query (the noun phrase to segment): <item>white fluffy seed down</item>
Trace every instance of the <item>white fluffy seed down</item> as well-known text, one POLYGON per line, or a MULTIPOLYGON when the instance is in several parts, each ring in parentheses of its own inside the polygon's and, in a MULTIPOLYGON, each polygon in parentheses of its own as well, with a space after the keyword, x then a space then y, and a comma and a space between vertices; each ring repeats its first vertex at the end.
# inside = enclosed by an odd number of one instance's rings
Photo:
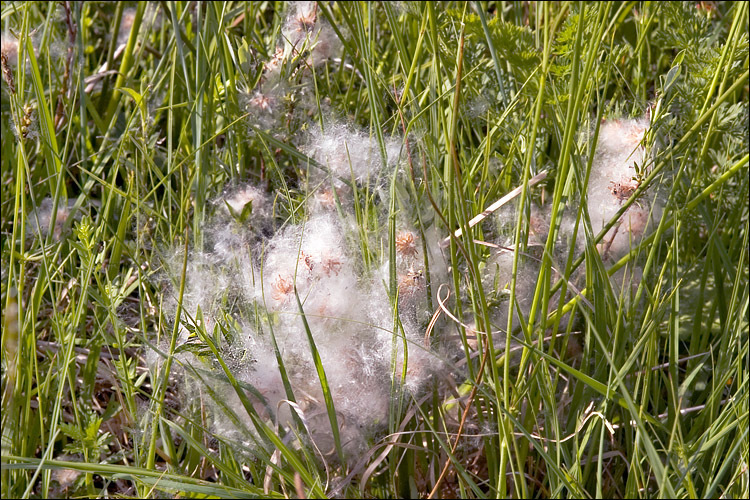
MULTIPOLYGON (((29 234, 37 234, 46 239, 49 232, 53 209, 54 200, 48 197, 44 199, 37 209, 30 212, 27 216, 27 226, 29 234)), ((65 225, 68 220, 77 200, 71 198, 58 203, 57 211, 55 215, 55 219, 52 225, 52 235, 55 240, 60 240, 65 225)))
POLYGON ((282 37, 283 49, 285 56, 296 56, 309 51, 307 62, 312 65, 319 65, 323 63, 341 49, 341 44, 333 29, 324 21, 319 18, 317 2, 312 1, 289 2, 288 13, 282 31, 282 37))
MULTIPOLYGON (((587 196, 589 212, 593 231, 597 233, 611 220, 639 186, 641 180, 648 172, 651 152, 647 151, 644 141, 649 125, 648 117, 637 119, 610 120, 601 124, 595 157, 593 161, 587 196)), ((637 245, 647 233, 661 217, 661 205, 652 192, 632 204, 613 227, 609 230, 599 245, 598 249, 604 260, 615 261, 628 253, 633 246, 637 245)))
MULTIPOLYGON (((228 222, 229 205, 237 213, 248 201, 253 203, 252 217, 264 217, 267 200, 264 194, 254 188, 243 186, 228 191, 216 203, 219 214, 203 228, 209 236, 204 251, 189 254, 183 308, 193 318, 200 307, 208 334, 225 320, 229 302, 260 311, 260 322, 233 313, 239 326, 234 344, 228 347, 228 356, 237 360, 232 367, 234 377, 256 389, 249 397, 260 415, 281 426, 292 425, 292 411, 299 411, 314 443, 327 455, 335 449, 324 398, 311 350, 307 327, 321 359, 337 413, 344 450, 349 459, 354 458, 365 448, 367 440, 387 422, 394 378, 405 392, 413 394, 421 391, 441 364, 432 349, 423 342, 423 327, 416 321, 418 309, 416 295, 399 324, 394 326, 393 309, 381 276, 365 277, 338 215, 324 212, 313 214, 304 222, 281 229, 268 240, 259 240, 247 235, 259 221, 228 222), (297 409, 293 410, 284 387, 271 336, 271 329, 290 381, 297 409), (406 377, 402 379, 403 359, 407 359, 406 377)), ((404 257, 399 257, 399 267, 422 265, 421 245, 412 233, 411 242, 404 231, 404 257)), ((217 430, 234 438, 247 440, 222 412, 217 409, 214 424, 217 430)), ((242 405, 230 388, 219 384, 222 399, 237 412, 243 413, 242 405)), ((167 264, 169 274, 178 275, 184 255, 176 251, 167 264)), ((193 338, 187 328, 181 328, 180 345, 193 338)), ((197 358, 182 353, 179 358, 184 363, 199 363, 197 358)), ((176 300, 166 301, 169 309, 176 310, 176 300)))
POLYGON ((324 182, 323 188, 330 188, 330 182, 337 189, 342 189, 347 185, 343 180, 350 182, 364 183, 376 181, 385 167, 394 167, 398 160, 402 142, 400 138, 393 137, 385 141, 387 161, 384 162, 377 140, 362 132, 358 131, 343 123, 333 121, 326 124, 322 132, 317 126, 310 132, 302 151, 328 169, 330 176, 320 169, 310 168, 311 183, 324 182))
MULTIPOLYGON (((653 151, 648 150, 645 139, 649 128, 649 118, 643 117, 638 119, 620 119, 605 121, 601 125, 586 193, 587 206, 593 232, 597 234, 610 222, 639 186, 641 181, 649 172, 653 151)), ((627 254, 655 228, 662 215, 663 207, 655 189, 649 189, 632 204, 615 222, 596 247, 605 264, 612 264, 627 254)), ((516 287, 517 307, 514 311, 513 325, 518 325, 520 313, 524 318, 528 318, 532 297, 537 285, 538 265, 534 259, 520 256, 516 287)), ((487 291, 497 286, 500 293, 509 293, 513 252, 499 251, 491 256, 485 268, 484 281, 487 291)), ((528 251, 533 258, 546 242, 549 234, 550 206, 542 207, 532 204, 529 218, 528 251)), ((562 217, 554 249, 553 261, 564 262, 575 232, 575 212, 578 207, 572 206, 562 217)), ((518 209, 509 204, 494 216, 499 237, 493 243, 512 248, 518 209)), ((613 276, 611 282, 617 294, 622 287, 636 287, 641 275, 639 266, 632 263, 613 276)), ((493 321, 500 329, 504 329, 508 318, 507 302, 503 302, 493 315, 493 321)), ((583 222, 579 222, 576 238, 576 252, 583 252, 586 244, 583 222)), ((580 269, 571 279, 573 285, 583 273, 580 269)), ((554 296, 551 307, 556 307, 559 297, 554 296)))

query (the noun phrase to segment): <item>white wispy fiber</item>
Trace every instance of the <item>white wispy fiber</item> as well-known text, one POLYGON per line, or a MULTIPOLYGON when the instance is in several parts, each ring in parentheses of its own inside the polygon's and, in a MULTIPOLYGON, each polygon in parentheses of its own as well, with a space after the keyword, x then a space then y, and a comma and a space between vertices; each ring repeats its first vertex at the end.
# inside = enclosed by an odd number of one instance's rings
POLYGON ((0 51, 6 63, 11 67, 15 67, 18 61, 19 43, 18 39, 14 35, 9 32, 3 32, 0 36, 1 37, 0 46, 0 51))
MULTIPOLYGON (((595 156, 593 160, 587 194, 588 209, 593 232, 597 233, 613 218, 624 203, 639 186, 639 175, 647 174, 650 168, 649 162, 653 151, 647 151, 644 139, 649 128, 649 117, 644 117, 637 119, 622 119, 605 121, 601 124, 595 156)), ((652 230, 661 218, 662 206, 656 195, 656 191, 652 190, 629 207, 614 226, 606 233, 598 248, 603 259, 614 262, 626 254, 635 246, 652 230)))
MULTIPOLYGON (((645 139, 650 126, 648 116, 636 119, 617 119, 604 121, 601 125, 586 193, 586 202, 594 236, 609 223, 640 184, 640 180, 650 172, 653 150, 648 150, 645 139)), ((649 189, 619 217, 596 247, 605 264, 611 265, 624 256, 655 228, 662 215, 663 206, 656 189, 649 189)), ((513 324, 518 326, 521 315, 528 320, 534 291, 537 286, 540 250, 546 243, 549 233, 551 206, 540 207, 533 203, 529 206, 528 255, 520 256, 516 284, 516 303, 513 308, 514 313, 513 324)), ((485 288, 498 295, 509 295, 512 273, 513 251, 498 250, 493 252, 486 265, 484 276, 485 288)), ((556 269, 562 272, 562 264, 567 258, 575 228, 575 213, 578 207, 572 205, 563 213, 557 238, 553 246, 553 262, 556 269)), ((509 204, 494 215, 497 237, 491 243, 512 248, 518 213, 516 204, 509 204)), ((619 271, 610 279, 615 288, 637 285, 642 273, 636 261, 619 271)), ((508 316, 507 300, 493 310, 493 321, 502 331, 506 327, 508 316)), ((582 253, 587 245, 582 220, 578 226, 575 252, 582 253)), ((582 266, 571 278, 571 285, 581 288, 584 272, 582 266)), ((560 300, 558 295, 551 298, 550 308, 556 308, 560 300)))
POLYGON ((276 136, 282 131, 286 113, 284 111, 284 100, 289 88, 284 81, 277 78, 275 79, 262 81, 258 89, 254 91, 244 90, 238 91, 241 106, 248 114, 247 120, 251 126, 248 130, 248 135, 253 137, 255 128, 269 132, 276 136))
MULTIPOLYGON (((414 231, 403 230, 398 264, 399 272, 414 272, 413 289, 401 291, 405 306, 399 322, 394 321, 393 309, 382 274, 364 275, 360 259, 338 215, 324 212, 312 214, 305 222, 280 229, 267 240, 258 237, 257 230, 269 213, 269 199, 259 190, 249 185, 228 190, 216 202, 218 215, 205 226, 206 249, 189 253, 183 304, 186 316, 195 318, 200 307, 205 328, 210 336, 217 324, 233 323, 236 341, 225 350, 234 376, 255 389, 249 396, 259 414, 275 425, 292 426, 292 413, 277 360, 273 337, 285 368, 299 410, 315 445, 329 458, 333 458, 334 443, 321 385, 313 357, 307 327, 317 348, 331 392, 347 459, 356 459, 369 440, 387 424, 394 386, 411 395, 421 391, 441 364, 433 350, 423 339, 424 326, 417 311, 426 307, 416 295, 426 296, 422 246, 414 231), (231 220, 228 214, 240 211, 250 202, 254 209, 245 221, 231 220), (406 377, 402 379, 403 362, 406 357, 406 377)), ((251 446, 254 438, 235 426, 218 407, 213 413, 215 431, 251 446)), ((166 273, 172 276, 172 299, 165 302, 168 311, 176 311, 176 291, 184 255, 176 249, 165 260, 166 273)), ((223 402, 240 415, 245 411, 231 388, 220 383, 215 385, 223 402)), ((191 355, 183 352, 177 359, 212 371, 191 355)), ((183 324, 178 346, 196 339, 183 324)), ((436 269, 446 267, 434 255, 436 269)))
POLYGON ((341 50, 341 44, 334 31, 329 24, 319 19, 317 2, 312 1, 289 2, 288 12, 282 30, 282 36, 283 48, 285 56, 296 56, 309 51, 309 55, 307 59, 308 64, 320 65, 341 50))
POLYGON ((249 184, 242 184, 235 187, 226 189, 223 195, 212 202, 221 207, 220 212, 231 217, 236 220, 247 210, 249 212, 247 216, 247 221, 255 230, 260 229, 269 230, 271 216, 272 214, 272 203, 269 196, 259 188, 249 184))
MULTIPOLYGON (((51 220, 53 215, 54 201, 51 197, 46 197, 36 209, 31 211, 27 216, 27 233, 40 235, 42 238, 46 238, 49 233, 51 220)), ((65 225, 77 201, 71 198, 58 203, 55 219, 52 225, 52 235, 55 240, 60 240, 65 225)))
POLYGON ((324 130, 314 126, 300 150, 327 168, 329 173, 313 167, 309 168, 311 185, 323 182, 325 188, 329 188, 331 184, 337 189, 343 189, 347 184, 342 180, 352 181, 363 184, 378 180, 381 173, 386 167, 393 168, 398 162, 402 144, 401 138, 397 137, 385 138, 386 161, 384 161, 377 139, 340 122, 332 121, 324 125, 324 130))
POLYGON ((243 107, 248 113, 248 120, 252 126, 248 135, 254 135, 253 127, 269 132, 281 139, 285 138, 284 131, 289 132, 290 125, 299 121, 306 122, 311 114, 319 110, 318 106, 325 108, 327 104, 316 102, 311 83, 312 72, 308 69, 324 63, 341 51, 342 45, 334 31, 329 24, 319 18, 317 2, 290 2, 281 32, 281 40, 272 56, 264 65, 260 81, 256 88, 240 90, 240 100, 243 107))

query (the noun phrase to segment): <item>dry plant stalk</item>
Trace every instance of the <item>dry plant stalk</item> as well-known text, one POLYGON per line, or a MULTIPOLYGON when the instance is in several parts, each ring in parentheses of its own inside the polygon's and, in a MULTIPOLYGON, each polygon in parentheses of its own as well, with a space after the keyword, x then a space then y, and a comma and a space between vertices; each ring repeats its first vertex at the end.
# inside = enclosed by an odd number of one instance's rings
MULTIPOLYGON (((513 199, 521 193, 523 189, 523 186, 519 186, 495 202, 488 207, 481 213, 470 220, 467 226, 470 228, 474 226, 496 211, 508 202, 513 199)), ((544 171, 531 178, 528 182, 528 188, 532 187, 546 178, 548 171, 544 171)), ((445 247, 449 244, 451 236, 447 236, 441 243, 441 246, 445 247)), ((462 229, 460 228, 453 233, 454 238, 459 238, 462 234, 462 229)))

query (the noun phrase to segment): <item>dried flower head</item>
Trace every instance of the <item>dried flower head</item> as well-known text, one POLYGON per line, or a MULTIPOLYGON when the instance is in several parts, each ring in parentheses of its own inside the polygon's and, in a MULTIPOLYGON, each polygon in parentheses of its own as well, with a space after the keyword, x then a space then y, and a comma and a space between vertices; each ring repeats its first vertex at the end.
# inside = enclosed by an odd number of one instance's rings
POLYGON ((325 22, 319 19, 317 15, 317 2, 290 2, 286 20, 281 31, 283 49, 283 57, 293 57, 301 56, 305 58, 306 65, 319 65, 332 57, 333 53, 342 47, 333 29, 325 22))
POLYGON ((0 61, 4 78, 11 94, 15 94, 15 84, 13 74, 12 67, 16 66, 18 57, 18 40, 11 35, 3 34, 0 46, 0 61))
POLYGON ((278 275, 277 278, 272 285, 272 298, 277 301, 284 302, 288 300, 289 296, 293 290, 293 283, 291 279, 285 279, 278 275))
POLYGON ((291 49, 292 52, 299 50, 300 46, 306 39, 311 40, 315 37, 315 33, 317 25, 317 2, 294 2, 290 4, 290 8, 285 25, 282 32, 287 49, 291 49))
POLYGON ((312 272, 315 266, 315 264, 311 256, 304 253, 302 250, 298 259, 301 266, 309 272, 312 272))
POLYGON ((341 261, 335 257, 327 256, 323 261, 323 270, 329 278, 332 274, 334 275, 338 275, 341 269, 342 265, 341 261))
POLYGON ((415 235, 410 231, 404 231, 397 235, 395 243, 397 252, 402 256, 412 258, 416 256, 418 252, 415 235))
POLYGON ((609 190, 616 199, 621 203, 626 200, 634 193, 638 186, 633 180, 627 180, 620 182, 610 181, 609 190))
POLYGON ((36 113, 34 107, 30 104, 25 104, 23 108, 23 113, 19 120, 20 121, 18 129, 14 131, 18 137, 24 139, 36 137, 36 113))
POLYGON ((260 93, 256 93, 248 102, 249 107, 265 112, 272 113, 276 100, 271 96, 265 95, 260 93))
POLYGON ((284 51, 282 47, 277 47, 274 53, 269 61, 264 64, 264 79, 268 73, 272 73, 280 68, 284 58, 284 51))
POLYGON ((0 64, 2 68, 3 75, 8 87, 11 94, 15 94, 15 85, 12 71, 9 66, 9 62, 5 52, 3 51, 0 55, 0 64))
POLYGON ((81 472, 71 469, 57 469, 53 471, 52 476, 53 480, 57 481, 61 489, 66 492, 73 486, 76 480, 81 474, 81 472))
POLYGON ((312 8, 298 8, 297 15, 292 18, 292 25, 296 27, 298 31, 306 33, 312 33, 317 19, 317 3, 313 2, 312 8))
MULTIPOLYGON (((615 119, 602 122, 595 155, 592 162, 591 174, 587 190, 587 201, 592 228, 597 232, 617 215, 623 202, 631 198, 642 183, 644 177, 648 172, 648 167, 655 145, 645 144, 644 140, 650 127, 650 121, 647 113, 643 117, 635 119, 615 119)), ((621 216, 616 225, 610 228, 598 247, 599 252, 605 260, 620 258, 631 249, 632 245, 640 242, 649 223, 657 221, 662 209, 657 192, 646 193, 621 216)), ((579 229, 578 245, 581 251, 584 239, 579 229)))

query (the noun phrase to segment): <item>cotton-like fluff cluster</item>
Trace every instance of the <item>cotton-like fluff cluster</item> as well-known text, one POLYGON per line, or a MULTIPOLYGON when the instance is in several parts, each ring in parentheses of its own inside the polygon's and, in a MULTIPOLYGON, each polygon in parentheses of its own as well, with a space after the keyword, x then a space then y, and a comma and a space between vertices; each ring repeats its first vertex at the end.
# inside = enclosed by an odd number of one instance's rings
POLYGON ((3 63, 11 67, 15 67, 17 65, 19 48, 19 43, 17 38, 8 32, 5 32, 1 34, 2 38, 0 45, 0 55, 2 55, 3 63))
MULTIPOLYGON (((334 442, 321 385, 312 354, 309 336, 314 340, 331 391, 346 459, 356 459, 370 437, 387 423, 394 385, 412 394, 420 391, 440 364, 430 345, 423 340, 424 329, 418 317, 418 294, 426 297, 422 247, 414 231, 399 232, 398 273, 411 270, 418 279, 398 285, 404 309, 399 321, 394 321, 393 309, 382 274, 366 276, 337 214, 321 212, 311 215, 306 222, 281 229, 268 240, 255 238, 253 217, 264 217, 264 194, 249 185, 227 191, 217 202, 219 215, 203 229, 207 241, 204 251, 189 254, 183 303, 183 323, 201 308, 205 329, 211 333, 218 322, 234 324, 236 342, 226 352, 234 377, 253 388, 248 395, 259 414, 275 425, 285 427, 293 425, 290 399, 284 386, 272 339, 272 333, 291 385, 296 410, 314 443, 328 459, 333 457, 334 442), (249 199, 254 208, 248 219, 233 226, 227 224, 228 213, 241 211, 249 199), (401 378, 405 358, 405 379, 401 378)), ((252 445, 253 439, 233 424, 220 409, 214 411, 216 432, 252 445)), ((221 400, 240 415, 244 412, 239 399, 228 385, 218 384, 214 387, 221 400)), ((179 275, 184 254, 179 251, 165 264, 169 275, 179 275)), ((192 340, 188 329, 181 329, 180 345, 192 340)), ((199 361, 182 352, 180 362, 195 364, 199 361)), ((167 301, 168 310, 175 310, 177 300, 167 301)), ((435 256, 435 269, 446 267, 435 256)))
MULTIPOLYGON (((652 151, 648 150, 645 140, 649 127, 649 117, 635 119, 617 119, 602 122, 590 173, 586 194, 587 206, 593 233, 597 234, 612 220, 625 203, 639 187, 642 179, 648 175, 651 169, 652 151)), ((612 263, 623 257, 633 248, 653 229, 661 217, 662 206, 656 189, 650 189, 641 195, 620 217, 604 236, 597 248, 603 260, 608 263, 612 263)), ((550 207, 541 208, 533 204, 530 211, 529 230, 529 243, 545 244, 549 230, 550 207)), ((577 207, 573 206, 563 216, 556 246, 560 250, 567 250, 567 242, 573 234, 577 207)), ((583 252, 585 245, 583 225, 580 221, 576 240, 578 252, 583 252)))
MULTIPOLYGON (((183 309, 189 317, 195 318, 199 307, 203 316, 204 325, 209 332, 225 314, 233 312, 227 305, 227 299, 235 300, 242 299, 258 278, 255 252, 258 242, 271 232, 271 201, 268 195, 256 187, 246 184, 229 188, 220 196, 212 201, 217 213, 210 224, 206 224, 203 230, 204 247, 202 251, 192 250, 188 256, 183 304, 183 309)), ((178 290, 185 249, 178 247, 163 253, 162 258, 167 274, 160 277, 162 281, 169 289, 178 290)), ((166 310, 172 313, 172 320, 177 307, 177 294, 168 294, 165 300, 166 310)), ((185 328, 180 328, 180 342, 186 341, 190 334, 185 328)))
MULTIPOLYGON (((6 29, 0 36, 0 59, 2 59, 2 69, 4 73, 14 70, 20 63, 24 71, 29 72, 30 68, 28 64, 29 58, 25 44, 25 39, 22 35, 20 39, 6 29), (19 61, 19 52, 24 52, 25 56, 23 61, 19 61)), ((44 47, 45 49, 44 55, 49 57, 52 61, 53 65, 59 64, 67 51, 67 45, 51 37, 44 47)), ((26 36, 31 40, 32 49, 38 59, 41 55, 40 50, 43 35, 48 32, 37 27, 29 31, 26 36)))
MULTIPOLYGON (((16 94, 14 73, 19 62, 19 52, 23 47, 19 46, 19 39, 8 31, 4 31, 1 36, 0 45, 0 65, 2 70, 3 78, 7 86, 6 90, 11 94, 16 94)), ((38 42, 33 32, 28 35, 32 38, 33 50, 38 52, 38 42)), ((19 136, 18 131, 16 131, 14 126, 14 132, 17 137, 19 136)), ((22 64, 24 71, 27 67, 27 64, 22 64)), ((28 61, 28 53, 25 60, 28 61)), ((50 50, 51 55, 55 52, 50 50)))
POLYGON ((289 10, 282 31, 283 51, 286 56, 297 56, 309 50, 309 55, 306 62, 310 65, 318 65, 323 63, 331 57, 335 50, 339 49, 341 45, 333 29, 326 23, 319 19, 317 2, 313 1, 289 2, 289 10))
MULTIPOLYGON (((45 239, 49 232, 53 209, 54 200, 48 197, 44 199, 37 209, 30 212, 27 217, 27 232, 30 234, 36 234, 45 239)), ((58 204, 53 225, 52 223, 53 239, 60 240, 65 225, 76 203, 75 199, 63 200, 58 204)))
MULTIPOLYGON (((601 124, 586 195, 588 211, 594 236, 613 219, 623 205, 639 186, 640 180, 649 173, 652 152, 647 149, 644 139, 649 129, 649 119, 644 117, 637 119, 621 119, 606 121, 601 124)), ((662 214, 662 206, 655 190, 649 190, 629 207, 609 230, 596 248, 605 264, 612 264, 624 256, 655 228, 662 214)), ((540 253, 538 249, 545 245, 549 234, 550 208, 532 204, 529 209, 528 255, 520 256, 516 287, 517 306, 514 310, 513 324, 518 326, 519 313, 528 318, 534 291, 537 286, 540 253)), ((509 293, 513 255, 509 250, 494 251, 487 263, 484 278, 485 287, 497 296, 509 293)), ((553 246, 553 264, 559 272, 570 248, 568 244, 574 234, 576 206, 572 206, 563 214, 557 240, 553 246)), ((517 209, 511 205, 500 210, 494 217, 500 235, 494 243, 512 248, 517 209)), ((626 275, 624 268, 614 276, 612 282, 619 287, 626 281, 636 283, 641 275, 638 267, 631 265, 626 275)), ((501 302, 501 306, 496 310, 492 320, 503 330, 507 322, 507 302, 501 302)), ((575 251, 582 253, 586 244, 583 222, 579 222, 575 251)), ((576 287, 582 276, 582 267, 572 278, 571 284, 576 287)), ((557 307, 560 297, 554 296, 550 306, 557 307)))
POLYGON ((308 167, 310 188, 315 190, 311 200, 313 210, 330 208, 334 208, 334 188, 338 195, 349 193, 348 187, 352 182, 362 184, 377 182, 383 170, 387 167, 394 168, 398 161, 401 149, 401 138, 392 137, 385 140, 386 160, 384 162, 378 142, 375 138, 342 123, 338 122, 328 122, 322 130, 316 127, 309 134, 300 150, 325 168, 323 169, 312 166, 308 167))
MULTIPOLYGON (((285 102, 288 91, 288 85, 283 80, 278 79, 266 80, 261 83, 259 90, 240 92, 240 102, 244 109, 249 113, 248 116, 253 127, 276 134, 281 128, 286 117, 285 106, 285 102)), ((254 131, 250 129, 250 135, 254 135, 254 131)))
MULTIPOLYGON (((403 226, 396 233, 395 243, 396 251, 396 280, 400 327, 406 343, 406 352, 399 351, 396 361, 396 373, 402 373, 404 353, 407 359, 406 376, 404 381, 406 388, 412 392, 417 392, 424 380, 443 367, 443 362, 436 358, 431 349, 432 344, 431 339, 425 337, 426 332, 423 326, 429 322, 437 304, 438 284, 447 282, 447 263, 440 249, 440 239, 434 230, 424 234, 426 241, 424 246, 420 235, 412 228, 403 226), (428 253, 425 260, 424 250, 426 246, 428 253)), ((390 267, 387 261, 381 269, 381 283, 388 283, 390 267)))
MULTIPOLYGON (((22 48, 20 45, 21 41, 10 31, 4 31, 0 36, 0 54, 3 60, 3 66, 7 65, 8 69, 15 69, 19 62, 18 57, 22 48)), ((33 49, 35 54, 39 54, 40 39, 41 33, 38 28, 29 32, 27 36, 31 39, 33 49)), ((60 45, 56 42, 51 42, 48 48, 49 54, 55 59, 60 56, 60 45)), ((26 62, 28 62, 28 54, 26 54, 26 62)))
MULTIPOLYGON (((229 270, 236 268, 236 262, 227 261, 226 256, 211 252, 191 252, 188 259, 185 276, 185 286, 183 294, 182 308, 188 319, 195 321, 199 307, 203 318, 203 326, 208 331, 212 331, 217 321, 222 318, 222 307, 226 293, 231 290, 234 284, 229 270), (218 266, 222 266, 222 272, 215 272, 218 266)), ((168 256, 164 256, 164 264, 169 270, 169 276, 163 278, 166 283, 175 293, 166 296, 163 304, 169 319, 174 321, 177 309, 178 301, 177 291, 180 286, 181 272, 184 255, 184 249, 177 248, 168 256)), ((179 343, 186 342, 191 335, 189 331, 181 325, 179 332, 179 343)))
MULTIPOLYGON (((372 289, 359 279, 356 262, 348 251, 342 228, 333 214, 312 216, 306 224, 288 228, 275 236, 269 243, 263 261, 263 279, 255 290, 257 302, 265 305, 274 319, 269 327, 273 329, 299 403, 312 412, 309 416, 322 415, 320 421, 308 421, 314 438, 319 447, 330 449, 332 442, 320 382, 317 377, 307 333, 300 309, 300 303, 323 364, 339 418, 347 435, 344 443, 345 449, 356 450, 362 443, 360 429, 369 429, 387 420, 390 381, 388 374, 392 321, 387 308, 376 302, 372 289)), ((257 345, 257 339, 250 342, 257 345)))
POLYGON ((313 97, 311 85, 297 85, 292 82, 292 78, 309 76, 308 68, 325 63, 341 46, 335 33, 329 25, 318 18, 317 2, 290 2, 282 30, 280 43, 271 58, 264 64, 259 85, 254 89, 248 89, 240 93, 243 107, 248 111, 252 126, 275 134, 297 118, 304 117, 318 107, 313 97), (294 61, 302 56, 306 57, 301 66, 294 61))
POLYGON ((304 307, 310 314, 326 318, 346 317, 352 304, 348 297, 357 290, 357 277, 355 273, 355 264, 345 251, 347 245, 338 224, 334 223, 332 215, 313 216, 305 225, 290 227, 269 242, 269 247, 266 251, 263 268, 265 285, 256 298, 264 301, 270 311, 297 312, 296 300, 293 300, 295 283, 304 307))
POLYGON ((241 224, 247 223, 251 229, 260 236, 266 235, 270 230, 270 226, 272 211, 271 201, 268 195, 258 188, 249 184, 243 184, 233 188, 227 189, 222 196, 214 200, 214 204, 221 207, 220 212, 224 215, 228 215, 237 222, 241 224))
MULTIPOLYGON (((615 215, 624 203, 639 186, 639 179, 650 171, 650 155, 643 140, 649 128, 648 116, 638 119, 625 119, 605 121, 601 124, 599 136, 589 182, 587 196, 589 214, 594 234, 598 233, 615 215)), ((656 199, 654 191, 640 198, 628 208, 618 221, 606 234, 597 248, 604 261, 614 262, 628 253, 632 247, 636 246, 661 217, 662 206, 656 199)), ((584 242, 579 237, 579 245, 584 242)))
MULTIPOLYGON (((272 232, 270 202, 256 187, 242 186, 229 190, 214 202, 218 215, 203 227, 205 245, 202 251, 193 250, 188 257, 182 321, 195 318, 200 307, 203 325, 210 334, 218 324, 226 324, 237 340, 224 351, 236 380, 252 388, 247 393, 258 413, 272 424, 284 427, 294 426, 292 415, 297 414, 307 431, 300 429, 327 458, 334 455, 334 440, 310 343, 311 336, 324 369, 333 400, 346 461, 355 459, 370 437, 387 423, 392 396, 419 393, 440 364, 431 341, 424 338, 424 326, 431 315, 426 260, 434 276, 444 277, 446 267, 434 234, 427 235, 429 248, 436 249, 425 257, 419 235, 404 226, 397 237, 397 284, 400 315, 394 319, 388 262, 366 274, 353 242, 360 236, 352 228, 350 218, 335 211, 337 198, 346 208, 353 204, 353 186, 376 189, 385 168, 397 168, 402 142, 399 138, 386 139, 384 156, 375 138, 346 125, 328 119, 323 128, 311 127, 311 132, 298 135, 302 151, 325 168, 309 165, 307 221, 272 232), (291 387, 291 395, 284 386, 277 356, 281 359, 291 387)), ((291 3, 282 31, 283 43, 264 66, 258 87, 244 92, 243 105, 249 113, 251 135, 259 128, 288 140, 297 120, 307 121, 313 87, 305 84, 307 69, 328 59, 339 45, 330 27, 319 20, 315 2, 291 3)), ((218 407, 213 413, 215 431, 252 447, 253 439, 218 407)), ((184 255, 178 251, 164 261, 175 298, 184 255)), ((219 383, 214 388, 222 402, 241 416, 245 410, 230 386, 219 383)), ((190 328, 181 327, 179 345, 195 341, 190 328)), ((185 349, 177 357, 182 363, 201 364, 185 349)), ((167 300, 167 309, 175 312, 177 300, 167 300)))

